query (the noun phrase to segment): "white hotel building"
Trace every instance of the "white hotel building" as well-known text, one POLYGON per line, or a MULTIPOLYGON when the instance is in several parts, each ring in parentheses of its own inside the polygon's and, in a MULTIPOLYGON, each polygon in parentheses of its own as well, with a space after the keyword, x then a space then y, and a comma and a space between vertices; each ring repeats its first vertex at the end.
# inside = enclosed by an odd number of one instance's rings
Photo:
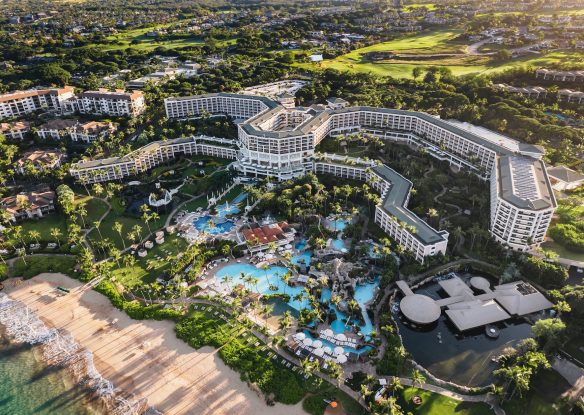
POLYGON ((22 116, 40 110, 53 110, 60 113, 63 109, 64 102, 74 97, 74 87, 66 86, 62 88, 32 90, 20 91, 15 91, 5 94, 0 94, 0 119, 22 116))
POLYGON ((146 107, 143 93, 139 91, 126 92, 122 90, 110 91, 103 89, 95 91, 87 91, 79 94, 77 98, 69 101, 68 105, 70 112, 78 112, 81 114, 104 115, 116 117, 134 117, 140 115, 145 111, 146 107))
MULTIPOLYGON (((209 142, 203 150, 194 138, 191 145, 181 141, 182 146, 194 146, 192 151, 178 150, 184 154, 204 154, 196 151, 214 152, 219 156, 238 160, 235 165, 242 174, 258 176, 270 176, 282 180, 300 176, 309 171, 366 180, 382 194, 382 203, 376 207, 375 221, 392 237, 411 251, 420 262, 426 256, 445 252, 449 234, 435 230, 407 209, 411 182, 386 166, 354 166, 330 159, 323 162, 315 152, 315 148, 326 136, 363 131, 388 140, 403 142, 425 148, 430 155, 460 167, 468 168, 481 177, 491 181, 491 232, 496 239, 514 249, 525 250, 542 242, 556 204, 542 159, 544 153, 541 147, 517 142, 509 138, 470 124, 443 120, 425 113, 369 107, 356 107, 344 108, 341 104, 331 108, 322 106, 287 108, 265 97, 226 93, 219 93, 191 97, 169 98, 164 101, 168 119, 185 119, 210 115, 226 115, 234 118, 238 126, 238 149, 209 142)), ((147 156, 127 156, 111 161, 82 162, 74 165, 71 172, 76 178, 88 174, 86 170, 110 171, 91 175, 90 181, 100 181, 123 177, 138 171, 144 171, 176 153, 157 150, 148 162, 139 160, 147 156), (114 174, 108 166, 118 165, 114 174)))

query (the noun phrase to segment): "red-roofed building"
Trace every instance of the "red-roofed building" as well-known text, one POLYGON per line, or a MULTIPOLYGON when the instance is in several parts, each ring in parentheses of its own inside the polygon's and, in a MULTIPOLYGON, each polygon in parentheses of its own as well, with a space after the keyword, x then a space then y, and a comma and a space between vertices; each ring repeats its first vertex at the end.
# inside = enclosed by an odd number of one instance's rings
POLYGON ((271 243, 281 246, 289 244, 294 240, 295 230, 289 226, 287 222, 277 222, 265 225, 260 225, 257 223, 247 224, 241 227, 238 232, 238 237, 240 241, 246 243, 250 251, 255 252, 267 249, 271 243))

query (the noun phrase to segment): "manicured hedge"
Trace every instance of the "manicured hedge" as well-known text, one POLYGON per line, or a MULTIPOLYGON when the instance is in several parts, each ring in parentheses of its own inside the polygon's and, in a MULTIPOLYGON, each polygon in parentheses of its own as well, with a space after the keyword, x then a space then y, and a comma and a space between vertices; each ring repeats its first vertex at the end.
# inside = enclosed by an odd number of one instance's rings
POLYGON ((172 308, 165 309, 163 304, 143 305, 138 301, 135 300, 131 301, 127 300, 118 293, 112 283, 108 281, 104 281, 94 288, 94 289, 109 298, 113 306, 123 311, 125 311, 128 316, 136 320, 145 320, 149 319, 156 320, 168 320, 179 321, 182 315, 182 313, 172 308))

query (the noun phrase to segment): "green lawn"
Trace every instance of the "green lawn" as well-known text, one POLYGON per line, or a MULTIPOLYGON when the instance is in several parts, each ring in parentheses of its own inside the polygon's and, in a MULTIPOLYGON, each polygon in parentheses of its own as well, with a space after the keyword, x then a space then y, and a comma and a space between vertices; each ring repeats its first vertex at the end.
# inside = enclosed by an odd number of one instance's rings
POLYGON ((522 398, 517 397, 501 405, 508 415, 559 415, 568 414, 569 410, 565 403, 560 400, 560 395, 571 387, 565 379, 558 374, 555 370, 551 369, 539 372, 532 381, 531 390, 522 398))
MULTIPOLYGON (((124 214, 126 208, 121 205, 119 199, 113 198, 110 202, 112 205, 112 210, 101 223, 99 230, 95 229, 89 233, 88 238, 90 242, 104 238, 109 239, 119 249, 124 249, 124 243, 127 248, 133 243, 129 237, 129 233, 132 232, 132 228, 136 225, 141 226, 141 236, 145 237, 148 232, 148 225, 140 218, 131 217, 124 214), (115 222, 119 222, 122 226, 122 236, 114 228, 115 222), (124 242, 122 242, 123 237, 124 242)), ((149 222, 150 230, 154 231, 164 226, 167 215, 161 213, 159 220, 149 222)))
MULTIPOLYGON (((22 233, 23 237, 26 242, 34 242, 34 239, 29 237, 28 232, 35 230, 40 233, 40 241, 54 242, 55 240, 51 235, 51 229, 56 228, 60 230, 62 234, 59 239, 63 242, 67 240, 67 219, 63 213, 59 212, 55 212, 50 214, 43 218, 25 221, 19 224, 22 228, 22 233)), ((107 210, 107 206, 103 201, 87 196, 78 196, 75 200, 75 204, 84 203, 87 214, 85 218, 85 222, 88 228, 92 226, 93 221, 98 220, 107 210)), ((83 226, 81 220, 78 215, 73 215, 80 226, 83 226)))
MULTIPOLYGON (((105 50, 121 50, 130 48, 146 52, 150 52, 159 47, 163 47, 169 49, 177 49, 189 46, 204 44, 204 39, 197 35, 187 35, 183 38, 171 39, 159 39, 155 37, 149 37, 145 35, 149 32, 168 28, 174 25, 174 23, 169 23, 151 27, 126 30, 118 34, 110 36, 106 39, 117 43, 111 44, 104 44, 99 46, 105 50), (133 40, 136 43, 132 44, 133 40)), ((225 46, 236 43, 236 39, 220 40, 216 42, 220 46, 225 46)))
POLYGON ((198 198, 185 204, 182 208, 183 210, 191 212, 196 212, 196 211, 199 207, 205 209, 208 205, 207 198, 204 196, 202 196, 198 198))
POLYGON ((399 402, 404 413, 408 413, 424 415, 492 415, 493 413, 489 406, 483 403, 466 403, 442 395, 411 387, 403 390, 399 402), (416 407, 411 401, 412 396, 417 395, 422 398, 422 404, 416 407))
POLYGON ((155 281, 156 277, 167 272, 170 266, 170 259, 164 251, 169 251, 172 257, 185 250, 188 245, 184 239, 175 235, 166 235, 164 244, 156 245, 152 249, 148 251, 148 255, 144 258, 135 257, 137 260, 134 266, 130 267, 124 266, 114 270, 114 274, 119 282, 121 282, 125 287, 130 288, 146 283, 150 283, 155 281), (149 260, 153 261, 152 264, 154 266, 148 269, 149 260), (163 260, 157 260, 155 256, 159 256, 163 260))
POLYGON ((397 78, 412 78, 412 71, 414 67, 443 66, 448 67, 454 75, 458 76, 470 74, 486 74, 511 68, 528 66, 543 67, 565 62, 572 62, 584 59, 584 54, 579 52, 554 52, 543 55, 531 55, 505 62, 495 62, 492 57, 463 55, 459 56, 430 56, 436 54, 463 54, 468 46, 455 40, 461 32, 457 30, 445 29, 437 31, 423 33, 373 45, 358 49, 334 59, 330 59, 317 63, 297 63, 296 66, 310 70, 323 70, 328 68, 359 73, 370 73, 381 76, 391 76, 397 78), (429 55, 423 59, 416 60, 401 56, 399 60, 369 61, 366 54, 371 52, 392 52, 400 54, 429 55))
POLYGON ((9 271, 9 276, 14 277, 31 278, 41 273, 48 272, 63 273, 74 277, 74 270, 77 260, 75 256, 56 256, 44 255, 42 256, 27 256, 23 258, 18 258, 13 264, 9 271))

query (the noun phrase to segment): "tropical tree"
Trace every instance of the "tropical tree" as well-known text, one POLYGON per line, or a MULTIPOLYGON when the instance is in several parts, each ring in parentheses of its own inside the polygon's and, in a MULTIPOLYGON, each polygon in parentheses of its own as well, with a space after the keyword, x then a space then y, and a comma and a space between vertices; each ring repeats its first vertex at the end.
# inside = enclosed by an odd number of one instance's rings
POLYGON ((413 369, 411 374, 412 386, 416 387, 416 385, 421 388, 426 381, 426 380, 425 376, 418 370, 417 369, 413 369))
POLYGON ((37 244, 40 244, 39 240, 40 236, 40 232, 39 232, 36 230, 31 230, 29 231, 28 232, 28 237, 35 240, 37 244))
POLYGON ((123 229, 123 225, 119 222, 115 222, 113 226, 113 228, 119 235, 123 245, 124 250, 126 249, 125 240, 122 234, 123 229))
POLYGON ((361 384, 360 387, 360 397, 365 401, 369 395, 370 396, 372 393, 372 392, 366 384, 361 384))

